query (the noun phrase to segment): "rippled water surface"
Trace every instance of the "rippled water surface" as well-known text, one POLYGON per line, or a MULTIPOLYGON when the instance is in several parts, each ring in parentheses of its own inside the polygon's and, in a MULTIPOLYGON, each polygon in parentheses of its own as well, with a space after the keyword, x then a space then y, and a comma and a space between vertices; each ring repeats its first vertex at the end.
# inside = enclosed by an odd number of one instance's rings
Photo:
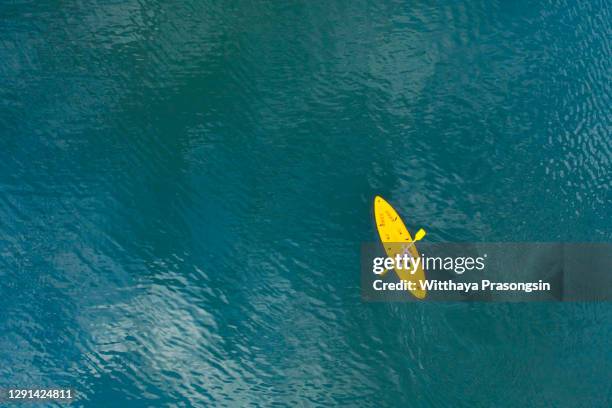
POLYGON ((398 207, 411 228, 427 227, 429 240, 612 241, 611 193, 612 129, 612 7, 609 2, 535 2, 444 1, 435 3, 376 1, 304 2, 244 1, 16 1, 0 3, 0 386, 58 386, 75 388, 79 407, 200 406, 415 406, 419 407, 560 406, 604 407, 612 405, 612 310, 607 304, 364 304, 359 296, 359 245, 376 238, 371 215, 372 196, 382 194, 398 207))

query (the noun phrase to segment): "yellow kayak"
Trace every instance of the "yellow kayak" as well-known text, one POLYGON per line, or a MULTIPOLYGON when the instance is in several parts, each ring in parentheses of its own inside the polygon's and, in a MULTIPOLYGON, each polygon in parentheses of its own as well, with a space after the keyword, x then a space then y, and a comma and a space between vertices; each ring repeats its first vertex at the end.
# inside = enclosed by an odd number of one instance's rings
MULTIPOLYGON (((376 222, 378 232, 386 253, 388 257, 394 258, 398 255, 403 256, 406 250, 413 259, 419 258, 420 256, 411 236, 400 216, 390 204, 380 196, 376 196, 374 200, 374 211, 376 222)), ((410 290, 410 293, 419 299, 425 298, 427 293, 426 289, 421 289, 420 281, 425 281, 425 274, 420 262, 417 269, 413 275, 407 269, 394 269, 400 280, 403 280, 415 282, 416 290, 410 290)))

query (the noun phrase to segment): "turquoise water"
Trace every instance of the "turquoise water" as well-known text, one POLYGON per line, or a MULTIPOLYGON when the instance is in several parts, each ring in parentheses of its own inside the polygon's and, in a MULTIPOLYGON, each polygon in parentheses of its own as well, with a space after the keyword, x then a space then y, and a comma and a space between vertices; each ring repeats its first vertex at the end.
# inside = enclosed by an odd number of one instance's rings
POLYGON ((364 1, 350 2, 84 1, 14 1, 0 6, 0 387, 51 386, 75 388, 79 407, 202 406, 334 406, 501 407, 508 406, 603 407, 612 405, 612 309, 606 304, 365 304, 359 298, 359 244, 376 239, 371 213, 372 196, 382 193, 404 216, 410 228, 426 227, 430 241, 612 241, 611 192, 612 7, 609 2, 394 2, 364 1))

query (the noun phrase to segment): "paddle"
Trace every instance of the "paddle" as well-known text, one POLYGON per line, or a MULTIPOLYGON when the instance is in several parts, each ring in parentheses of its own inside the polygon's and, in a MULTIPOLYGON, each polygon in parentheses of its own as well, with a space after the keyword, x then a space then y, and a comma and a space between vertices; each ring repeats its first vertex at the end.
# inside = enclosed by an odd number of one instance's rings
MULTIPOLYGON (((405 248, 404 251, 406 251, 413 246, 415 242, 422 240, 426 235, 426 231, 422 228, 416 232, 414 239, 411 241, 410 245, 405 248)), ((386 270, 382 272, 379 276, 384 276, 391 269, 386 269, 386 270)))
POLYGON ((426 233, 426 231, 422 228, 418 230, 413 241, 412 242, 420 241, 421 239, 425 237, 426 233))

